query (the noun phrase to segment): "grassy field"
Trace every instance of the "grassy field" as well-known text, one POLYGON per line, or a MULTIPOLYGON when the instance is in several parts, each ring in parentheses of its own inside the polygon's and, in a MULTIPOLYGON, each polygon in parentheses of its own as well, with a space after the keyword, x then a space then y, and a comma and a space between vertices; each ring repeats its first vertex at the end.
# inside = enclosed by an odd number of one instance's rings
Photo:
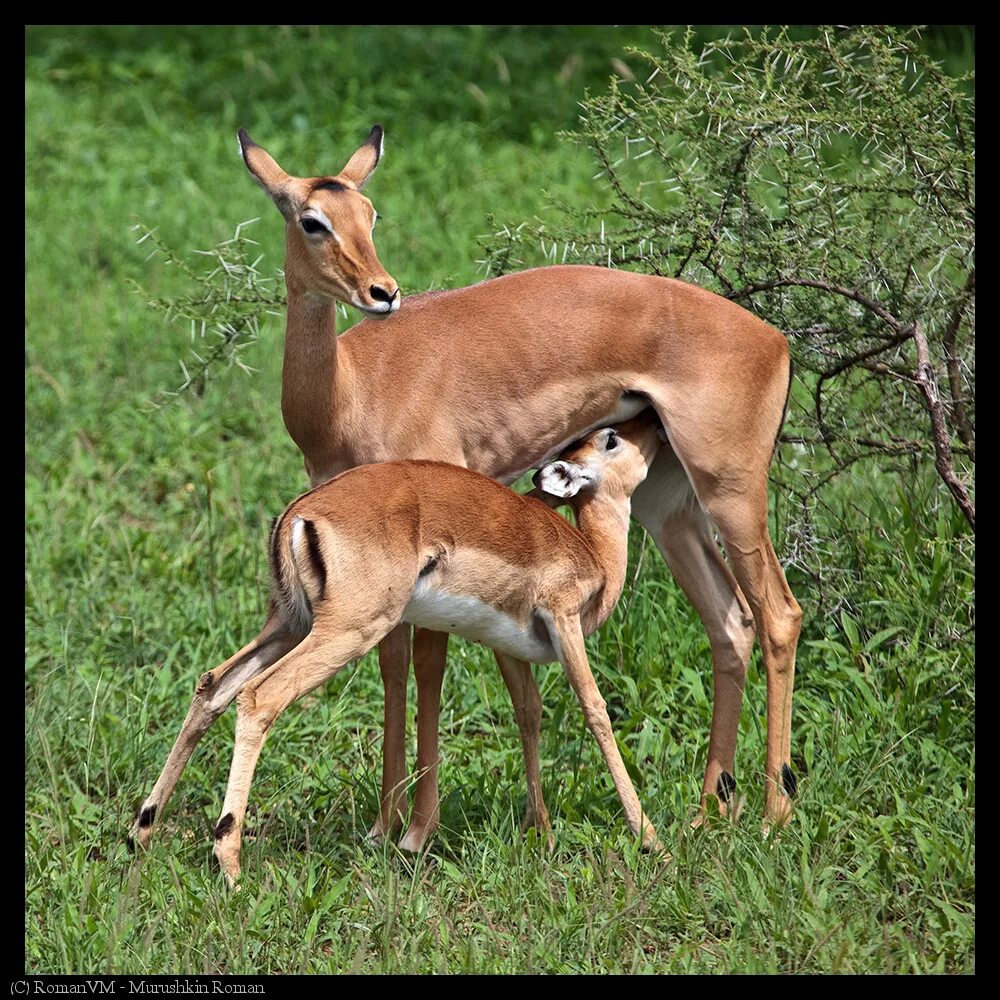
MULTIPOLYGON (((548 197, 579 205, 601 202, 586 153, 554 137, 572 124, 578 97, 629 69, 625 44, 650 38, 644 30, 442 28, 32 28, 26 37, 26 388, 25 963, 29 973, 620 972, 971 972, 975 961, 975 776, 971 542, 937 486, 900 474, 845 482, 836 501, 865 527, 850 567, 852 601, 830 613, 804 579, 789 578, 805 610, 792 748, 801 783, 794 825, 770 841, 761 840, 764 685, 755 654, 743 712, 737 778, 747 798, 740 821, 689 831, 705 758, 712 689, 708 644, 700 623, 637 528, 633 555, 643 566, 608 626, 590 641, 593 662, 644 805, 676 857, 669 866, 635 851, 611 783, 558 665, 542 668, 544 788, 557 830, 554 854, 518 834, 524 794, 519 742, 507 696, 488 652, 453 640, 443 708, 442 829, 426 855, 413 859, 363 841, 377 804, 382 690, 372 656, 287 712, 267 742, 251 797, 241 894, 227 893, 210 852, 232 748, 233 713, 221 718, 191 763, 147 856, 129 855, 124 836, 182 721, 196 678, 256 634, 265 607, 267 522, 306 485, 300 457, 280 422, 281 316, 274 317, 242 359, 257 371, 219 370, 203 391, 154 410, 148 401, 181 382, 179 359, 190 360, 190 331, 147 310, 131 279, 164 296, 185 290, 185 279, 135 245, 134 218, 155 226, 171 246, 206 249, 252 217, 265 271, 281 265, 282 222, 235 154, 238 124, 296 173, 336 171, 377 120, 387 127, 386 156, 369 190, 383 220, 376 234, 381 259, 405 291, 477 281, 477 236, 499 221, 545 216, 548 197)), ((932 40, 953 63, 969 58, 966 35, 932 40)))

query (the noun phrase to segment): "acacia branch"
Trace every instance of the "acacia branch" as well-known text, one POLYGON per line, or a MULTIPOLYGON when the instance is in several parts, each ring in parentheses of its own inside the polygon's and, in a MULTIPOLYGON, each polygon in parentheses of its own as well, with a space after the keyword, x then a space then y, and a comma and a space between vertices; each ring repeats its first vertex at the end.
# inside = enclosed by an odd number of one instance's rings
POLYGON ((975 294, 975 267, 969 275, 960 297, 956 302, 943 336, 943 342, 953 412, 959 437, 968 449, 972 460, 975 461, 975 432, 964 403, 959 359, 956 350, 957 334, 967 309, 975 294))
POLYGON ((931 364, 927 340, 918 323, 913 327, 913 337, 916 345, 918 366, 916 377, 924 394, 932 425, 936 468, 964 514, 971 528, 975 532, 975 508, 964 485, 955 473, 952 447, 934 371, 931 364))
POLYGON ((783 287, 804 287, 813 288, 853 300, 873 312, 895 330, 899 331, 902 324, 883 307, 857 290, 827 282, 793 276, 748 285, 739 290, 727 293, 727 297, 733 300, 749 297, 760 292, 783 287))
POLYGON ((834 436, 827 426, 823 417, 822 391, 825 382, 848 369, 900 344, 913 336, 913 327, 903 328, 900 321, 879 304, 855 289, 813 279, 797 277, 788 277, 749 285, 727 296, 732 299, 744 298, 760 292, 782 287, 804 287, 813 288, 850 299, 860 304, 879 317, 895 331, 894 335, 883 342, 865 351, 843 358, 836 364, 821 373, 816 386, 814 395, 816 419, 823 439, 830 453, 836 457, 833 448, 834 436))

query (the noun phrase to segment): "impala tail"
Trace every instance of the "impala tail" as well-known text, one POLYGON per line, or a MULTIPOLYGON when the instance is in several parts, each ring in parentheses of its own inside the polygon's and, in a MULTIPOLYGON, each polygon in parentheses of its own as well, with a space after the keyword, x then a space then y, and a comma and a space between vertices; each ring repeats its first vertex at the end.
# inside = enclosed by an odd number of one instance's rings
POLYGON ((273 596, 286 622, 296 632, 306 632, 312 627, 315 606, 326 597, 328 572, 317 521, 304 518, 288 510, 274 523, 269 548, 273 596))

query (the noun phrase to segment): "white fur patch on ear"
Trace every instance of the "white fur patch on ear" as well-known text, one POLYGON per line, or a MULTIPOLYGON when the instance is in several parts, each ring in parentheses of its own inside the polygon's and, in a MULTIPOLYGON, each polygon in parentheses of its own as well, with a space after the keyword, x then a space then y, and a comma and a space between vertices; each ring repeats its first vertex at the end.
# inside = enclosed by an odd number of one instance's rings
POLYGON ((557 461, 545 466, 539 471, 536 481, 540 489, 549 495, 562 498, 569 498, 577 495, 580 491, 597 483, 598 477, 596 473, 587 467, 564 461, 557 461))

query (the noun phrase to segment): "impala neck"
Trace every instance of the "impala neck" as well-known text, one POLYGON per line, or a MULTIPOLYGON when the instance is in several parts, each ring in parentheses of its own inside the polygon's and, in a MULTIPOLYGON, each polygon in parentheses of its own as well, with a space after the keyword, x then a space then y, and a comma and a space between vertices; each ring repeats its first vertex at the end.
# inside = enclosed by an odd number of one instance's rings
POLYGON ((611 614, 624 588, 627 566, 630 502, 627 498, 623 501, 599 495, 582 500, 575 509, 578 528, 592 549, 605 575, 605 585, 583 617, 584 634, 589 634, 601 626, 611 614))
POLYGON ((335 427, 333 416, 339 396, 344 397, 343 387, 346 377, 344 358, 338 359, 338 342, 336 332, 336 302, 295 288, 293 284, 288 283, 288 299, 282 380, 282 413, 287 430, 304 455, 310 476, 315 477, 316 471, 322 468, 335 444, 331 436, 331 428, 335 427))

